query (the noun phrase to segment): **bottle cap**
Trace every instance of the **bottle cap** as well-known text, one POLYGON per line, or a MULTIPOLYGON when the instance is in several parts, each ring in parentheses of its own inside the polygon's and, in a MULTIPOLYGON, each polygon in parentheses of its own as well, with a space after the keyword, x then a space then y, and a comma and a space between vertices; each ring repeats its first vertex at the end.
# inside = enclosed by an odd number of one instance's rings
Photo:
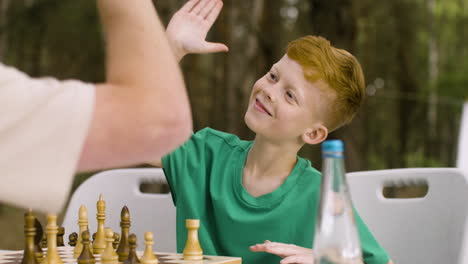
POLYGON ((322 152, 343 152, 344 150, 344 144, 342 140, 328 140, 323 143, 322 144, 322 152))

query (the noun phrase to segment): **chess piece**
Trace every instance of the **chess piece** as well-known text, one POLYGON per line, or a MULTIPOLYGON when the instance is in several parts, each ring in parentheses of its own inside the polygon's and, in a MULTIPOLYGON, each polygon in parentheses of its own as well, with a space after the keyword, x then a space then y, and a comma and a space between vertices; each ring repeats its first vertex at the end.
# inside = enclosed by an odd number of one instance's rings
POLYGON ((47 248, 48 243, 47 242, 47 237, 46 233, 44 233, 41 240, 40 245, 41 248, 47 248))
POLYGON ((99 254, 103 252, 106 246, 106 241, 104 228, 105 220, 105 202, 102 197, 102 194, 101 194, 97 203, 97 232, 96 237, 93 241, 93 253, 95 254, 99 254))
POLYGON ((82 240, 81 239, 82 247, 82 251, 77 260, 77 264, 93 264, 97 263, 90 249, 90 235, 88 230, 86 230, 81 234, 82 240))
POLYGON ((146 232, 145 235, 145 250, 143 255, 141 258, 141 263, 144 264, 157 264, 158 262, 158 260, 156 256, 154 255, 153 250, 153 243, 154 245, 153 237, 153 233, 151 232, 146 232))
POLYGON ((57 238, 58 228, 56 223, 57 217, 57 216, 53 214, 49 214, 48 216, 47 214, 47 224, 46 228, 47 240, 47 252, 46 256, 42 260, 41 264, 63 264, 63 263, 59 256, 57 248, 57 238))
POLYGON ((36 232, 35 225, 34 227, 35 218, 32 213, 31 208, 24 216, 25 223, 24 227, 25 241, 25 246, 23 256, 23 260, 22 258, 21 264, 38 264, 38 262, 35 255, 35 246, 34 239, 36 232))
POLYGON ((203 252, 199 242, 198 235, 198 229, 200 226, 200 221, 197 219, 186 219, 186 228, 188 229, 187 240, 185 247, 183 251, 183 259, 186 260, 202 260, 203 258, 203 252))
POLYGON ((115 253, 113 245, 114 239, 114 234, 111 228, 105 228, 105 230, 106 240, 107 244, 105 249, 101 255, 101 263, 104 264, 117 264, 118 262, 118 256, 116 252, 115 253))
POLYGON ((129 243, 128 239, 129 233, 129 229, 131 224, 130 219, 130 215, 127 206, 122 207, 121 216, 121 220, 120 224, 121 228, 121 238, 117 251, 118 256, 119 254, 119 262, 124 262, 128 257, 130 248, 129 247, 129 243))
POLYGON ((136 253, 137 242, 137 238, 135 234, 130 234, 128 241, 129 241, 129 245, 130 249, 127 260, 124 261, 124 264, 139 264, 140 262, 136 253))
POLYGON ((57 235, 57 245, 58 247, 62 246, 66 246, 64 244, 63 237, 65 233, 65 228, 63 227, 59 227, 57 235))
POLYGON ((119 233, 115 232, 114 233, 114 237, 113 248, 116 249, 118 248, 120 237, 119 233))
POLYGON ((83 244, 81 243, 82 239, 82 236, 83 232, 88 230, 88 214, 87 209, 85 205, 81 205, 79 209, 78 223, 79 227, 78 237, 76 245, 74 249, 74 258, 77 258, 81 253, 83 249, 83 244))
POLYGON ((41 224, 37 218, 34 219, 34 224, 36 232, 34 239, 35 247, 35 254, 36 258, 39 263, 42 261, 43 257, 43 253, 41 245, 42 238, 44 234, 43 231, 42 225, 41 224))
POLYGON ((69 240, 68 244, 73 247, 76 246, 78 238, 78 234, 75 232, 71 233, 69 236, 69 240))

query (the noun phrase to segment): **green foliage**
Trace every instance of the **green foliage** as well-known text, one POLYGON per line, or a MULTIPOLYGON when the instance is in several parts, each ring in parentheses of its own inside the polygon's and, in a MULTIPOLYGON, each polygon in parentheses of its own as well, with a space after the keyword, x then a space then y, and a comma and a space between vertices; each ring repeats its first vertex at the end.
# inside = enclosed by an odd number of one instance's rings
POLYGON ((461 69, 451 72, 447 72, 440 76, 438 86, 438 90, 441 95, 450 98, 454 98, 454 100, 468 100, 468 67, 460 67, 461 69))
POLYGON ((368 161, 369 167, 373 169, 374 170, 387 169, 388 167, 387 162, 384 156, 381 155, 381 153, 370 153, 368 157, 368 161))
POLYGON ((466 14, 466 12, 463 7, 462 9, 459 5, 465 1, 463 0, 462 1, 456 0, 437 0, 436 3, 435 9, 435 13, 437 17, 442 17, 455 18, 460 16, 466 14))
POLYGON ((85 81, 94 81, 103 80, 103 68, 104 54, 97 14, 95 7, 95 1, 88 0, 82 1, 72 1, 38 0, 27 6, 24 1, 12 1, 8 11, 8 17, 7 26, 3 34, 7 39, 7 51, 4 61, 9 64, 14 65, 34 76, 53 75, 59 78, 79 78, 85 81))
POLYGON ((427 156, 421 149, 414 152, 410 152, 405 155, 404 158, 405 159, 408 166, 409 167, 442 167, 446 166, 441 160, 435 159, 427 156))

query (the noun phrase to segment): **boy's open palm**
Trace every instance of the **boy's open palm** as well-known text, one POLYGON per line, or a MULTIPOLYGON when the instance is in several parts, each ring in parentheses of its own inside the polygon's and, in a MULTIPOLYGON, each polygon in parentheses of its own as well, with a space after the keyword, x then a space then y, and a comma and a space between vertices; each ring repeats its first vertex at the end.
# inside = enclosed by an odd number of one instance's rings
POLYGON ((274 242, 269 242, 271 241, 267 240, 262 244, 257 244, 250 247, 250 250, 256 252, 265 252, 277 255, 282 258, 283 258, 280 263, 283 264, 314 264, 314 258, 312 253, 312 249, 310 249, 291 244, 287 244, 274 242))
POLYGON ((220 0, 190 0, 178 11, 177 11, 171 19, 167 28, 166 33, 177 59, 182 59, 182 57, 189 53, 210 53, 228 51, 228 47, 226 45, 219 43, 214 43, 205 41, 208 32, 218 16, 224 3, 220 0))

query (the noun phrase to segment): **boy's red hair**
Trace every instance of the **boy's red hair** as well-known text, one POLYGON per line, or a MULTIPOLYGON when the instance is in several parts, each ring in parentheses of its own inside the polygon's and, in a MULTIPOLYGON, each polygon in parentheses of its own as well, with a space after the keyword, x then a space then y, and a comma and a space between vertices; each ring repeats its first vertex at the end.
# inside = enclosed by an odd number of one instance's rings
POLYGON ((331 46, 329 41, 321 37, 315 36, 307 36, 295 40, 289 43, 287 49, 287 54, 289 58, 294 60, 302 66, 307 80, 313 83, 320 80, 324 81, 334 94, 334 100, 330 102, 326 116, 325 124, 330 131, 332 131, 348 123, 353 119, 364 100, 365 96, 365 82, 363 72, 361 66, 355 57, 348 52, 331 46))

